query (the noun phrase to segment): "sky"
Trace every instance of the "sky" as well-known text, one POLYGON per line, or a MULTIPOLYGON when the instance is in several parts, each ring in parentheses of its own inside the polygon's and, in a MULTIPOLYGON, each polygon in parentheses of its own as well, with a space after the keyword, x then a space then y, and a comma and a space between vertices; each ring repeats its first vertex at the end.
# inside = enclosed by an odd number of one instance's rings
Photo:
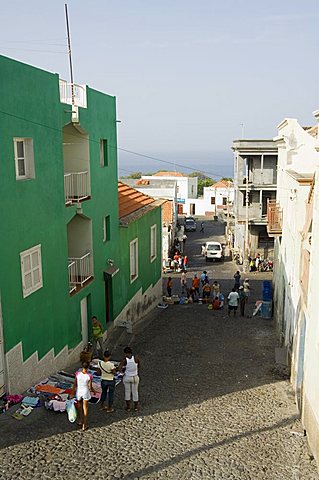
MULTIPOLYGON (((119 150, 120 175, 139 170, 147 172, 163 169, 175 169, 190 173, 192 167, 216 178, 220 176, 232 176, 233 167, 232 140, 240 138, 273 138, 276 134, 276 126, 286 117, 297 118, 302 125, 312 125, 316 122, 311 112, 319 108, 319 77, 318 46, 319 0, 268 0, 264 2, 253 0, 68 0, 75 81, 117 97, 118 147, 172 163, 166 163, 119 150)), ((61 78, 69 79, 69 68, 66 44, 64 0, 30 0, 26 2, 11 0, 2 4, 0 23, 0 42, 1 54, 59 74, 61 78)))

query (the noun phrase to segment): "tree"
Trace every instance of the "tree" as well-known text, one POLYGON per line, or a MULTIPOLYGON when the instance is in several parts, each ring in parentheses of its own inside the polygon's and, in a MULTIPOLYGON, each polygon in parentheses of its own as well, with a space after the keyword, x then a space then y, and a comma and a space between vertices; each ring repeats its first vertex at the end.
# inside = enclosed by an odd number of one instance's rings
POLYGON ((198 179, 198 195, 201 196, 203 195, 203 191, 204 187, 208 187, 214 184, 215 182, 212 178, 204 177, 198 179))
POLYGON ((126 176, 121 177, 121 178, 126 179, 140 179, 142 175, 142 172, 132 172, 132 173, 126 176))

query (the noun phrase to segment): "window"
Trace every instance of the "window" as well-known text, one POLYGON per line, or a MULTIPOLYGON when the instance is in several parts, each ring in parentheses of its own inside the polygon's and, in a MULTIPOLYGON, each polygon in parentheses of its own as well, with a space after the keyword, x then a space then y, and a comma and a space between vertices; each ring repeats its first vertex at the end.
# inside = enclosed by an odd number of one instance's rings
POLYGON ((38 245, 28 250, 24 251, 20 253, 22 280, 23 296, 24 298, 39 289, 43 286, 42 277, 41 247, 41 245, 38 245))
POLYGON ((136 239, 130 242, 130 277, 131 283, 137 279, 138 275, 138 240, 136 237, 136 239))
POLYGON ((105 216, 103 220, 103 242, 111 241, 110 240, 110 216, 105 216))
POLYGON ((14 138, 14 151, 15 161, 16 179, 29 179, 35 177, 34 168, 33 140, 30 138, 14 138))
POLYGON ((157 251, 157 244, 156 240, 157 226, 155 225, 154 224, 151 228, 150 246, 150 250, 151 254, 150 255, 151 261, 154 261, 156 258, 157 254, 156 249, 157 251))
POLYGON ((106 139, 101 139, 100 142, 100 163, 101 167, 105 167, 108 166, 108 143, 106 139))
POLYGON ((211 204, 214 205, 215 205, 215 197, 211 197, 211 204))
POLYGON ((222 197, 222 202, 223 206, 226 206, 227 204, 227 197, 222 197))

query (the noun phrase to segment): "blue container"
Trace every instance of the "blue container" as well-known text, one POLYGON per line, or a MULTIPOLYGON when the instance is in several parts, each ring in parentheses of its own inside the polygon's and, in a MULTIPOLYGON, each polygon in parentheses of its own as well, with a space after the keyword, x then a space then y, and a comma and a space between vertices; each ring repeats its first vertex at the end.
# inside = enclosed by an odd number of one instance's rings
POLYGON ((261 311, 261 318, 268 319, 272 318, 272 301, 264 301, 262 302, 261 311))
POLYGON ((270 281, 263 281, 262 294, 262 300, 266 302, 270 302, 272 299, 272 285, 270 281))

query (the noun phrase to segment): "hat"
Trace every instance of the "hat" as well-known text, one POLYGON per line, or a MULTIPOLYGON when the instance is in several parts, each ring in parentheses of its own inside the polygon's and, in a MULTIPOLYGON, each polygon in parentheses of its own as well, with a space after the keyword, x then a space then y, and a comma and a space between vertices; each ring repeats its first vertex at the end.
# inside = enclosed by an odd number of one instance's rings
POLYGON ((248 282, 250 280, 247 278, 246 277, 245 282, 248 282))
POLYGON ((240 290, 244 288, 245 287, 241 286, 239 288, 240 290))

